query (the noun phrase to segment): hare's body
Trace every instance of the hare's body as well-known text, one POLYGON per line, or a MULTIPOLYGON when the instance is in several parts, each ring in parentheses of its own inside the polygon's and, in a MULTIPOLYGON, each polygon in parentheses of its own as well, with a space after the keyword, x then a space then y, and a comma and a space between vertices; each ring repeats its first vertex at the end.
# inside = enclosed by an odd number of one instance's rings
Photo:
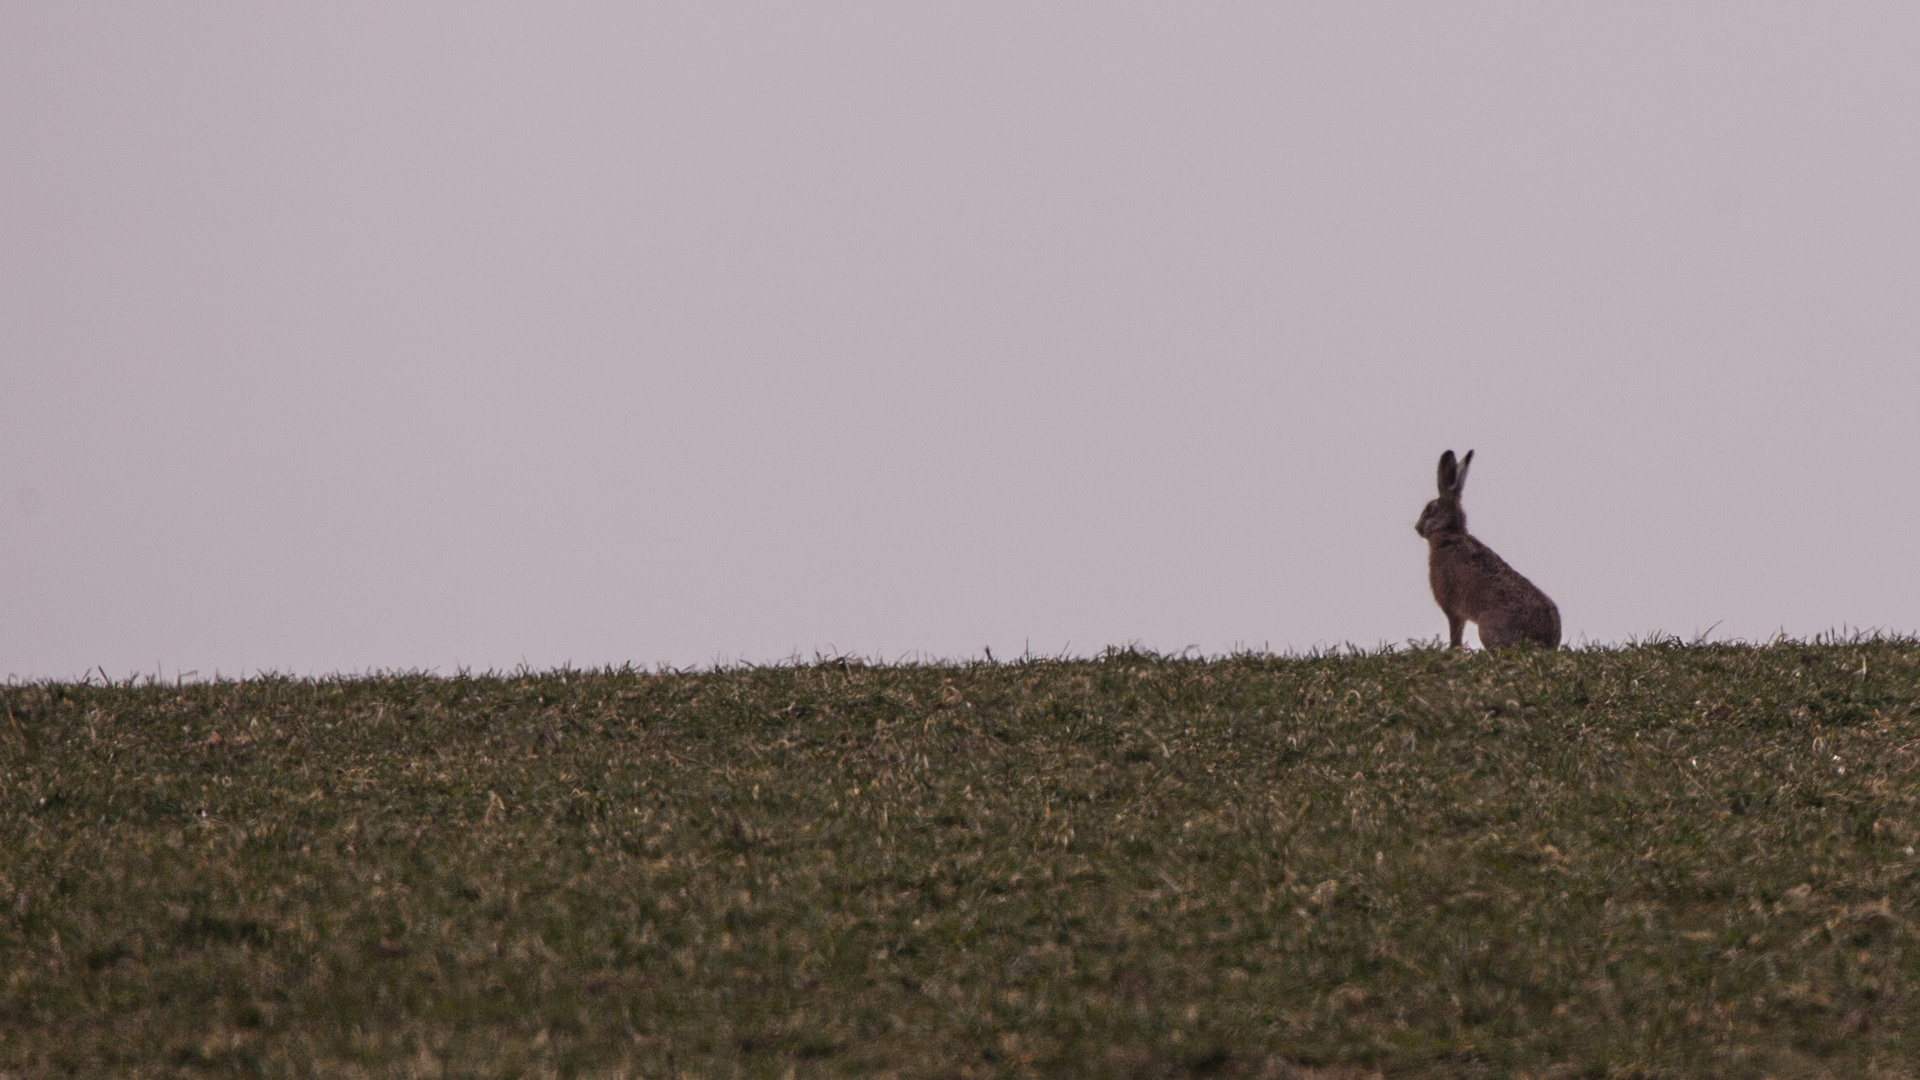
POLYGON ((1558 647, 1561 631, 1559 612, 1553 601, 1468 531, 1459 496, 1473 452, 1457 463, 1449 450, 1439 460, 1439 496, 1427 505, 1415 529, 1429 544, 1430 583, 1436 600, 1448 619, 1451 648, 1461 648, 1464 623, 1475 622, 1482 645, 1490 650, 1528 642, 1551 648, 1558 647))

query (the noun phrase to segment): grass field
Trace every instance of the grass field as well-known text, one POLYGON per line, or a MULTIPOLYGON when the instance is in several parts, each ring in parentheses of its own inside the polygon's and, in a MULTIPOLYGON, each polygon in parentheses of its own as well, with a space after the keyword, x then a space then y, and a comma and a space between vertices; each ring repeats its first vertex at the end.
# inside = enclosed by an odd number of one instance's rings
POLYGON ((0 687, 0 1076, 902 1076, 1913 1077, 1920 1074, 1920 815, 1920 642, 1877 640, 1761 647, 1654 645, 1608 650, 1187 659, 1137 654, 996 664, 867 666, 855 661, 679 673, 626 672, 0 687))

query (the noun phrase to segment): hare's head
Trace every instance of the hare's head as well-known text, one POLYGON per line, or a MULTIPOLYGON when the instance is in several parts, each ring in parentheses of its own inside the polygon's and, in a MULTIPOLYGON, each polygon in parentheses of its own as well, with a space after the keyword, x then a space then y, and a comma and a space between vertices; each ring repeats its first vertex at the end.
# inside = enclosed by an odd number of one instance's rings
POLYGON ((1448 533, 1465 533, 1466 519, 1461 503, 1460 495, 1473 455, 1471 449, 1457 463, 1453 451, 1448 450, 1440 458, 1438 469, 1438 497, 1427 504, 1416 525, 1416 533, 1425 538, 1448 533))

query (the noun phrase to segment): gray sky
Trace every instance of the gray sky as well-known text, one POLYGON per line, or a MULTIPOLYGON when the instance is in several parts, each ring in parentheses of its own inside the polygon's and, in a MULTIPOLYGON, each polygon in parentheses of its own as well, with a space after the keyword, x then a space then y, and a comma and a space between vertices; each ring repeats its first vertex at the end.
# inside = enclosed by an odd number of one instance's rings
POLYGON ((1163 650, 1376 645, 1445 633, 1413 527, 1442 449, 1478 450, 1465 499, 1473 531, 1558 600, 1570 642, 1920 626, 1920 9, 1908 4, 726 4, 6 4, 0 23, 0 675, 71 678, 98 664, 114 676, 777 660, 831 649, 887 658, 1093 651, 1128 642, 1163 650))

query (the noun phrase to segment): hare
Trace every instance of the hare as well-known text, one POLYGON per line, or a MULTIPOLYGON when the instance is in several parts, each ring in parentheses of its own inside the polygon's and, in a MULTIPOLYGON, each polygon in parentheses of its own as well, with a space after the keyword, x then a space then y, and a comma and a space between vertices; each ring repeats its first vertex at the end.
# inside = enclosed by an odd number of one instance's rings
POLYGON ((1482 645, 1491 650, 1529 642, 1552 649, 1559 646, 1562 625, 1555 603, 1468 531, 1460 494, 1473 456, 1471 450, 1457 463, 1450 449, 1441 456, 1438 468, 1438 497, 1427 504, 1416 525, 1416 532, 1428 541, 1430 582, 1436 600, 1448 619, 1451 648, 1461 648, 1464 623, 1476 623, 1482 645))

